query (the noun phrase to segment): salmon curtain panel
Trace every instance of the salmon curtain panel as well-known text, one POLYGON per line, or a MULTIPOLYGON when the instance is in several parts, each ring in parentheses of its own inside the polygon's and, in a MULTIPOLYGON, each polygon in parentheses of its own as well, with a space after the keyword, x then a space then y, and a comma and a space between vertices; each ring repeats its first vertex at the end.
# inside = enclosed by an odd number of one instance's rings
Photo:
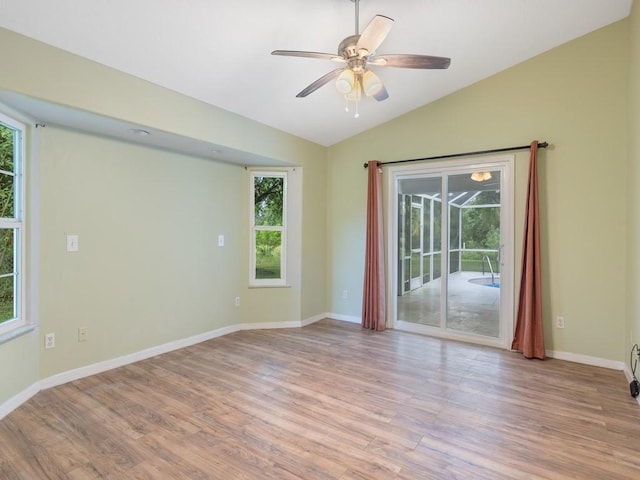
POLYGON ((367 209, 365 263, 362 314, 362 327, 378 331, 386 330, 385 282, 384 259, 382 188, 382 173, 379 162, 371 160, 368 164, 368 186, 367 209))
POLYGON ((538 141, 533 141, 530 146, 530 158, 527 200, 526 204, 522 256, 522 268, 516 326, 512 349, 523 353, 526 358, 532 358, 545 359, 545 352, 543 330, 542 305, 540 243, 538 192, 537 165, 538 141))

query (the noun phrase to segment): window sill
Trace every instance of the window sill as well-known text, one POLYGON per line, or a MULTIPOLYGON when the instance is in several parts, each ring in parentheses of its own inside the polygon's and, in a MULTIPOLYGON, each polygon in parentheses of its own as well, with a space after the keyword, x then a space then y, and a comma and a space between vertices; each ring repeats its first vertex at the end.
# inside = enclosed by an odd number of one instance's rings
POLYGON ((249 285, 248 289, 254 289, 273 288, 291 288, 291 285, 287 284, 285 285, 249 285))
POLYGON ((19 337, 28 333, 36 329, 36 324, 29 324, 19 327, 15 328, 1 334, 0 335, 0 345, 1 345, 19 337))

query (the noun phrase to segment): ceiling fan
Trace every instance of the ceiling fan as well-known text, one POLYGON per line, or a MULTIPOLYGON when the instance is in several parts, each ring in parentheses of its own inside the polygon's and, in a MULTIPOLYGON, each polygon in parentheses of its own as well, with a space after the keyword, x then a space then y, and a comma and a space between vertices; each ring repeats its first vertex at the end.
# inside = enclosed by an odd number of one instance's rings
POLYGON ((370 66, 421 69, 447 69, 450 64, 450 58, 415 54, 387 54, 377 55, 376 51, 390 32, 394 20, 384 15, 376 15, 359 35, 359 0, 349 0, 355 3, 355 34, 344 38, 339 45, 337 54, 306 51, 284 50, 273 50, 272 55, 292 56, 325 59, 347 65, 331 71, 313 82, 297 94, 296 97, 305 97, 335 79, 336 90, 345 95, 348 110, 348 101, 359 102, 363 95, 372 97, 378 101, 383 101, 389 97, 387 90, 377 75, 369 69, 370 66))

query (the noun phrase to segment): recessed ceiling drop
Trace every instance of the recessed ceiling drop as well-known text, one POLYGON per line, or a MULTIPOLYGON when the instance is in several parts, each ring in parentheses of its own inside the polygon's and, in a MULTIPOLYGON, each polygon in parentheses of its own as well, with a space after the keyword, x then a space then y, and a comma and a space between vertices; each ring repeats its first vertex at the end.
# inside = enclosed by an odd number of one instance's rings
POLYGON ((128 130, 131 134, 138 136, 149 136, 150 134, 150 132, 146 130, 138 128, 132 128, 128 130))

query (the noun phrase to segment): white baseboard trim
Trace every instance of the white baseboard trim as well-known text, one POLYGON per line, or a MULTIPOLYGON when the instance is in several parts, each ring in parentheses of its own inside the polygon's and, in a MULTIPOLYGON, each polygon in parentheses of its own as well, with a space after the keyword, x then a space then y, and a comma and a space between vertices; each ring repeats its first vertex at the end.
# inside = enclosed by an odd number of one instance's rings
POLYGON ((258 322, 254 323, 244 323, 238 325, 239 329, 244 331, 249 330, 277 329, 296 328, 301 327, 301 321, 287 321, 285 322, 266 322, 262 323, 258 322))
POLYGON ((360 317, 345 315, 333 313, 328 313, 327 312, 326 317, 336 320, 341 321, 360 324, 362 323, 362 321, 360 317))
POLYGON ((242 330, 251 330, 285 328, 298 328, 310 325, 329 316, 329 314, 321 314, 299 321, 240 324, 224 327, 183 339, 174 341, 127 355, 81 367, 54 375, 37 382, 0 405, 0 420, 31 398, 40 391, 103 372, 149 358, 193 345, 242 330))
POLYGON ((310 325, 328 317, 329 314, 325 313, 317 315, 314 316, 301 321, 301 327, 304 327, 310 325))
POLYGON ((40 381, 40 389, 46 389, 113 369, 162 354, 186 347, 238 331, 241 325, 231 325, 183 339, 170 342, 116 358, 92 364, 51 376, 40 381))
POLYGON ((546 350, 546 355, 552 358, 574 362, 588 365, 601 367, 616 370, 623 371, 625 366, 624 362, 615 361, 606 359, 566 352, 546 350))
POLYGON ((26 389, 14 396, 0 405, 0 419, 4 418, 7 415, 27 401, 38 393, 41 389, 39 381, 30 386, 26 389))
POLYGON ((297 321, 275 322, 268 322, 262 323, 258 322, 254 323, 246 323, 238 325, 240 330, 251 330, 272 329, 295 328, 301 328, 310 325, 327 317, 328 314, 320 314, 303 320, 297 321))

